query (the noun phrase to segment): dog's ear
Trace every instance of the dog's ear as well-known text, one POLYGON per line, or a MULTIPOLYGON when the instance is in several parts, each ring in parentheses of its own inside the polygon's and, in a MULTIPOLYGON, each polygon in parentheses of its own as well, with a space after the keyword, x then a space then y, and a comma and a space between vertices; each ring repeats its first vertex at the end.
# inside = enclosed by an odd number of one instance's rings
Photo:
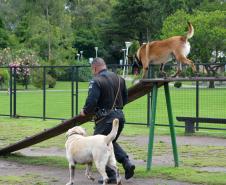
POLYGON ((86 136, 87 134, 86 129, 82 127, 81 128, 81 135, 86 136))
POLYGON ((67 139, 68 138, 71 132, 71 129, 69 129, 66 133, 65 135, 67 139))
POLYGON ((86 132, 84 128, 79 126, 75 127, 76 128, 72 131, 75 133, 83 136, 86 136, 86 132))

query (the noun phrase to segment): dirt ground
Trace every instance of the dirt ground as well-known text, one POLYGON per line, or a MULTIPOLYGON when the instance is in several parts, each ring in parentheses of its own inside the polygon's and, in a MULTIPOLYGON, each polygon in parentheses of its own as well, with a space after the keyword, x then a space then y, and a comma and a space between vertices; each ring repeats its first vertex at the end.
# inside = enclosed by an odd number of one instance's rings
MULTIPOLYGON (((45 180, 45 182, 48 182, 48 185, 62 185, 67 183, 69 176, 68 169, 56 168, 57 167, 39 166, 25 165, 14 162, 5 161, 4 159, 0 159, 0 176, 5 176, 9 175, 12 176, 20 176, 25 175, 31 173, 36 174, 45 180)), ((226 142, 225 139, 207 137, 187 136, 177 136, 177 145, 188 145, 190 144, 200 146, 198 145, 215 146, 226 146, 226 142)), ((126 181, 123 177, 122 173, 122 183, 125 185, 192 185, 187 183, 170 180, 162 179, 156 179, 150 178, 146 179, 132 178, 126 181)), ((34 148, 30 147, 19 151, 24 155, 33 156, 65 156, 65 152, 63 149, 53 148, 44 149, 34 148)), ((84 175, 84 171, 80 170, 76 170, 76 185, 98 185, 97 180, 100 174, 94 173, 95 181, 93 182, 89 181, 84 175)), ((161 165, 172 166, 173 164, 172 154, 169 154, 169 156, 165 155, 158 157, 153 157, 153 165, 161 165)), ((131 140, 131 142, 137 143, 145 146, 148 142, 148 138, 139 136, 137 137, 121 137, 120 140, 125 141, 131 140)), ((166 136, 155 136, 155 142, 162 141, 171 144, 170 137, 166 136)), ((222 171, 226 172, 226 168, 216 169, 210 169, 208 168, 204 170, 215 171, 222 171)), ((135 164, 141 164, 146 165, 145 161, 139 161, 133 160, 132 156, 130 156, 135 164)))

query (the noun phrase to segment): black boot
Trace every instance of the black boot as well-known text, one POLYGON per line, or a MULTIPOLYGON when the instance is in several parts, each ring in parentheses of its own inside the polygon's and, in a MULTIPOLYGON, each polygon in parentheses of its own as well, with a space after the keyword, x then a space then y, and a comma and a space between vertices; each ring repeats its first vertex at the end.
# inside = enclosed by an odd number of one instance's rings
MULTIPOLYGON (((109 177, 108 182, 107 180, 107 184, 117 184, 117 179, 114 177, 109 177)), ((103 179, 99 179, 98 182, 99 184, 103 184, 103 179)))
MULTIPOLYGON (((107 184, 116 184, 117 182, 116 174, 114 170, 113 170, 107 166, 106 168, 106 172, 108 176, 109 180, 108 178, 107 184)), ((98 182, 99 184, 103 184, 103 179, 99 179, 98 182)))
POLYGON ((135 168, 135 166, 133 163, 132 165, 130 161, 127 157, 123 162, 122 164, 125 171, 125 179, 129 179, 129 178, 133 177, 135 168))

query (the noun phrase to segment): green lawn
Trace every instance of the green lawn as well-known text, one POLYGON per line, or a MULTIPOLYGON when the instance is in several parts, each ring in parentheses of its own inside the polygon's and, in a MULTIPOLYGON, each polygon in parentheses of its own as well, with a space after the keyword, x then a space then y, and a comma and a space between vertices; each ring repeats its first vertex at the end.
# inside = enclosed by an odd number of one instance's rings
MULTIPOLYGON (((69 119, 72 115, 71 109, 72 105, 71 100, 71 82, 57 82, 55 89, 47 89, 46 96, 46 117, 63 118, 69 119)), ((200 117, 204 117, 225 118, 226 112, 226 88, 220 88, 216 89, 200 88, 200 111, 199 113, 200 117)), ((20 116, 43 116, 43 94, 42 90, 31 88, 30 86, 28 90, 18 90, 17 95, 17 114, 20 116)), ((170 88, 172 107, 174 119, 176 123, 176 116, 195 116, 195 106, 196 102, 195 93, 195 88, 180 88, 178 89, 171 86, 170 88)), ((126 116, 127 122, 147 123, 147 96, 144 96, 125 106, 124 112, 126 116)), ((167 123, 168 121, 164 92, 163 88, 159 88, 157 102, 157 110, 156 123, 167 123)), ((79 83, 78 112, 83 107, 87 93, 88 83, 83 82, 79 83)), ((9 95, 5 92, 0 92, 0 114, 9 114, 9 95)), ((128 82, 128 86, 130 86, 132 82, 128 82)), ((181 125, 183 123, 177 123, 181 125)))
MULTIPOLYGON (((151 178, 170 179, 189 183, 213 185, 222 185, 226 184, 225 172, 210 172, 197 170, 200 168, 205 167, 220 167, 225 168, 226 164, 226 159, 225 155, 226 151, 226 147, 222 146, 205 146, 189 145, 178 145, 178 150, 180 163, 180 167, 176 168, 172 166, 163 166, 153 165, 151 171, 147 173, 145 165, 137 165, 135 176, 137 178, 151 178)), ((43 121, 39 119, 13 119, 0 117, 0 148, 1 148, 24 138, 39 132, 46 128, 50 128, 60 123, 60 121, 52 120, 43 121)), ((15 155, 11 155, 4 158, 4 160, 17 161, 15 162, 32 165, 45 165, 60 168, 67 168, 68 165, 65 157, 60 157, 42 156, 38 157, 15 155)), ((147 145, 143 145, 125 140, 120 142, 123 148, 129 153, 133 155, 134 159, 144 161, 147 159, 147 145)), ((122 135, 131 137, 138 136, 144 136, 148 138, 149 130, 146 126, 130 125, 126 125, 123 131, 122 135)), ((66 140, 65 133, 58 136, 35 145, 32 147, 43 148, 55 147, 63 149, 66 140)), ((155 157, 167 154, 172 154, 171 146, 162 141, 155 141, 153 155, 155 157)), ((31 178, 21 176, 12 176, 2 177, 0 174, 0 182, 9 183, 19 182, 20 184, 31 178)), ((168 135, 170 130, 166 127, 156 127, 156 134, 168 135)), ((93 123, 89 122, 83 125, 87 130, 89 135, 91 135, 93 131, 93 123)), ((225 132, 216 133, 216 132, 209 131, 204 133, 209 136, 220 135, 225 137, 225 132)), ((176 128, 176 135, 183 135, 183 128, 176 128)), ((39 177, 35 178, 38 181, 44 180, 39 177)), ((203 135, 201 131, 195 134, 198 135, 203 135)), ((84 169, 84 166, 79 166, 78 169, 84 169)), ((121 168, 120 171, 124 171, 121 168)), ((31 179, 33 179, 33 175, 31 179)))

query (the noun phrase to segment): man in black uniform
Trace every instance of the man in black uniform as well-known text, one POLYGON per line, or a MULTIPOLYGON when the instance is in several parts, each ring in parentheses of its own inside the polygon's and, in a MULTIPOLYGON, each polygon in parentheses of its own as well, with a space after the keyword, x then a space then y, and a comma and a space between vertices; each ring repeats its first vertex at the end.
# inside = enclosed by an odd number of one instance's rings
MULTIPOLYGON (((100 134, 105 135, 109 134, 112 128, 112 123, 113 119, 118 118, 119 120, 119 126, 117 135, 113 143, 114 150, 115 156, 117 161, 122 164, 125 171, 125 178, 128 179, 134 175, 135 165, 131 164, 131 163, 125 151, 121 148, 117 142, 116 142, 120 134, 123 129, 125 121, 124 115, 122 110, 124 105, 127 103, 128 95, 127 90, 124 79, 112 72, 108 71, 105 63, 102 58, 95 58, 91 64, 93 79, 90 81, 88 95, 86 102, 80 114, 84 116, 84 115, 89 114, 95 114, 95 126, 94 135, 100 134)), ((108 183, 116 183, 116 175, 113 170, 106 166, 106 171, 109 178, 108 183)), ((103 183, 103 181, 99 179, 99 183, 103 183)))

